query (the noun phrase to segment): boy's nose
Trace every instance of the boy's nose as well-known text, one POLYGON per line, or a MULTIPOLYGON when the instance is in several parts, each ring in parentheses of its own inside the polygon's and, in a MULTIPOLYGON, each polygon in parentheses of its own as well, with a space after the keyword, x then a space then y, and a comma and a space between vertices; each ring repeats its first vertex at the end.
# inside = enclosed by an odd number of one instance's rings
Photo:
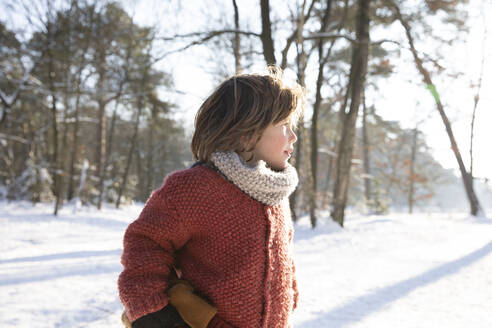
POLYGON ((297 141, 297 137, 293 130, 291 128, 290 133, 290 140, 293 144, 294 143, 297 141))

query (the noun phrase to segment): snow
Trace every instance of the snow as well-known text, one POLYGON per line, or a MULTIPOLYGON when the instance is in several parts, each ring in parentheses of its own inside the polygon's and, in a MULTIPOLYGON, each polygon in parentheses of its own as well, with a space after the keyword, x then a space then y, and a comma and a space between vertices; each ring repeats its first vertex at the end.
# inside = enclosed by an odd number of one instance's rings
POLYGON ((295 245, 297 269, 301 294, 301 307, 295 314, 295 323, 301 327, 492 327, 492 220, 488 219, 473 219, 464 214, 394 215, 379 217, 355 217, 349 218, 343 231, 332 223, 322 228, 323 232, 298 226, 295 245))
MULTIPOLYGON (((329 220, 326 213, 320 213, 319 227, 313 230, 309 227, 308 218, 304 217, 296 224, 295 253, 301 299, 293 318, 294 327, 395 327, 402 328, 448 327, 492 327, 492 218, 472 218, 463 213, 445 213, 393 214, 382 216, 365 216, 349 213, 343 229, 329 220)), ((119 301, 116 284, 118 275, 122 268, 119 261, 122 248, 122 236, 127 225, 138 216, 143 204, 128 206, 118 210, 108 205, 101 212, 93 208, 81 207, 75 215, 68 205, 54 218, 52 204, 39 204, 35 206, 24 202, 0 203, 1 240, 0 247, 0 327, 123 327, 120 322, 122 307, 119 301)))

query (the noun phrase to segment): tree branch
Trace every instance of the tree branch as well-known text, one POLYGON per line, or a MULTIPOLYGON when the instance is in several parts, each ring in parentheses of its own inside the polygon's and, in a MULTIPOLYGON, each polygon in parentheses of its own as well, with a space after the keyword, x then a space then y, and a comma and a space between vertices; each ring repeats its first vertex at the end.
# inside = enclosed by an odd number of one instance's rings
POLYGON ((347 40, 352 43, 357 43, 357 41, 351 37, 347 35, 340 34, 320 33, 314 33, 304 37, 304 40, 323 39, 332 39, 343 38, 347 40))
MULTIPOLYGON (((284 70, 287 65, 287 54, 293 42, 298 36, 298 31, 297 26, 296 28, 288 38, 286 44, 284 48, 281 52, 282 56, 281 64, 280 67, 284 70)), ((304 20, 306 21, 310 18, 314 5, 317 1, 318 0, 313 0, 305 16, 304 15, 304 20)))
POLYGON ((261 37, 261 34, 249 31, 245 31, 234 29, 225 29, 223 30, 215 30, 203 32, 193 32, 185 34, 177 34, 171 37, 167 37, 155 38, 158 40, 167 41, 171 41, 180 38, 200 37, 207 38, 223 34, 230 33, 236 33, 244 35, 259 37, 261 37))
POLYGON ((17 136, 5 134, 4 133, 0 133, 0 138, 5 139, 10 139, 10 140, 19 142, 25 144, 30 144, 30 141, 28 140, 17 136))
MULTIPOLYGON (((257 33, 244 31, 240 31, 231 29, 227 29, 225 30, 221 30, 205 32, 197 32, 174 36, 177 37, 182 37, 203 36, 203 37, 188 44, 180 48, 163 53, 162 55, 156 58, 153 62, 155 64, 169 55, 183 51, 194 46, 202 44, 208 41, 217 36, 228 33, 235 33, 247 35, 252 36, 261 37, 261 35, 257 33)), ((162 40, 173 40, 173 38, 159 38, 162 40)))

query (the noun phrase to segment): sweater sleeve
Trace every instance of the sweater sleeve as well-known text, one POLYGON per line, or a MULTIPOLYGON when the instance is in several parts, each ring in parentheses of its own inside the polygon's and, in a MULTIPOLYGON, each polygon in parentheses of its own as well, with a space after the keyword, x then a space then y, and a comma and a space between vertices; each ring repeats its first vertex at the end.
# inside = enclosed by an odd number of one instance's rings
POLYGON ((234 328, 234 326, 233 326, 219 317, 218 315, 215 315, 212 319, 207 326, 207 328, 234 328))
POLYGON ((123 251, 121 261, 123 268, 118 280, 119 295, 128 317, 131 322, 147 314, 155 312, 165 307, 168 303, 166 292, 168 285, 168 279, 174 263, 174 255, 176 250, 180 248, 190 239, 191 229, 179 215, 174 206, 173 196, 175 192, 168 178, 163 187, 151 195, 138 218, 128 226, 123 239, 123 251))

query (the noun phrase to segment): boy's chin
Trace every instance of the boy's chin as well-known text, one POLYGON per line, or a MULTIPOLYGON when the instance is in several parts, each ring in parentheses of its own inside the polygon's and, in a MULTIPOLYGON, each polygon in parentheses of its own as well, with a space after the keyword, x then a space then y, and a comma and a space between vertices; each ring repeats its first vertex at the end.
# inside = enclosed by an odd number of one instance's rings
POLYGON ((267 166, 274 171, 280 172, 281 171, 285 170, 286 167, 287 169, 287 162, 286 162, 281 165, 271 163, 267 163, 267 166))

